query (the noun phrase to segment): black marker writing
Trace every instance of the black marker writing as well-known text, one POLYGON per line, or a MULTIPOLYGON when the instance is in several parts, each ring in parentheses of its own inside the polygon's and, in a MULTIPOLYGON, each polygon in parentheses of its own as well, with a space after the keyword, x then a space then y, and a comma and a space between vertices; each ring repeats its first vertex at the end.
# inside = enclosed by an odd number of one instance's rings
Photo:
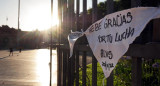
POLYGON ((110 27, 118 27, 123 25, 124 24, 130 23, 131 22, 133 18, 131 14, 131 12, 129 12, 125 15, 119 14, 116 16, 110 19, 106 18, 104 24, 104 28, 106 29, 110 27))
POLYGON ((105 61, 106 62, 102 62, 102 66, 104 66, 106 70, 110 70, 109 71, 111 70, 109 69, 114 67, 113 63, 108 63, 105 61))
POLYGON ((92 25, 89 29, 89 33, 100 30, 101 28, 101 22, 103 21, 98 22, 100 23, 96 23, 92 25))
POLYGON ((126 39, 133 36, 134 34, 134 28, 133 28, 130 27, 126 29, 126 31, 120 34, 117 32, 115 38, 115 42, 118 42, 124 40, 122 39, 126 39))
POLYGON ((107 58, 112 59, 113 57, 113 55, 111 51, 108 51, 101 49, 101 58, 107 58))
POLYGON ((108 43, 106 42, 112 43, 113 38, 111 34, 107 35, 101 35, 103 36, 99 35, 98 38, 98 42, 101 43, 101 42, 108 43))

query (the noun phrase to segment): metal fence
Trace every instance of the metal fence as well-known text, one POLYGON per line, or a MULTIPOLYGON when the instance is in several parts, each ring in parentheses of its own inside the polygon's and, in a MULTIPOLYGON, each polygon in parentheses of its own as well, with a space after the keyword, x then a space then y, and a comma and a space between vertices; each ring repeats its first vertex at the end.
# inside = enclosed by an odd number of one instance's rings
MULTIPOLYGON (((59 49, 57 49, 58 53, 58 66, 57 85, 60 86, 102 86, 99 84, 97 84, 98 79, 97 78, 97 74, 100 72, 97 72, 97 61, 95 57, 93 55, 90 49, 85 40, 85 37, 82 37, 81 42, 76 43, 73 56, 69 59, 69 47, 67 42, 67 36, 71 29, 72 30, 80 30, 79 26, 80 22, 80 16, 82 19, 82 27, 85 31, 87 28, 87 21, 85 20, 87 17, 87 0, 83 0, 83 11, 81 15, 79 11, 80 9, 80 1, 76 0, 76 4, 75 5, 75 0, 58 0, 59 15, 60 23, 60 27, 59 31, 61 35, 59 36, 61 45, 55 46, 59 49), (87 70, 87 58, 91 58, 92 68, 92 80, 88 79, 87 70), (76 7, 76 9, 74 12, 74 7, 76 7), (80 82, 80 78, 81 80, 83 82, 80 82), (80 73, 81 71, 82 75, 80 73), (81 61, 79 60, 82 59, 81 61)), ((160 41, 159 35, 160 31, 158 25, 160 24, 160 20, 158 19, 151 22, 150 22, 149 26, 146 27, 151 28, 149 27, 154 28, 148 31, 149 33, 144 32, 143 31, 141 36, 135 41, 135 44, 131 44, 129 49, 125 55, 123 56, 128 56, 132 58, 128 59, 122 59, 121 58, 122 62, 117 64, 118 65, 111 74, 109 78, 107 78, 107 82, 104 82, 109 86, 124 86, 119 84, 121 83, 119 81, 117 85, 116 83, 116 76, 119 76, 123 74, 124 71, 125 75, 126 76, 130 78, 126 81, 121 79, 121 82, 126 82, 125 86, 159 86, 160 84, 160 74, 159 65, 160 53, 159 55, 160 48, 160 44, 157 42, 160 41), (116 73, 119 68, 121 64, 125 69, 125 67, 129 68, 127 70, 121 71, 123 73, 116 73), (148 43, 142 43, 144 37, 145 38, 149 36, 151 36, 149 40, 145 41, 148 43), (125 64, 123 62, 123 60, 128 61, 130 61, 125 64), (151 42, 153 43, 149 43, 147 42, 151 42)), ((97 9, 97 0, 92 0, 92 23, 93 23, 98 20, 97 15, 98 10, 97 9)), ((112 0, 107 0, 106 13, 107 14, 114 12, 114 1, 112 0)), ((129 7, 134 7, 141 6, 142 3, 141 0, 131 0, 131 6, 129 7)))

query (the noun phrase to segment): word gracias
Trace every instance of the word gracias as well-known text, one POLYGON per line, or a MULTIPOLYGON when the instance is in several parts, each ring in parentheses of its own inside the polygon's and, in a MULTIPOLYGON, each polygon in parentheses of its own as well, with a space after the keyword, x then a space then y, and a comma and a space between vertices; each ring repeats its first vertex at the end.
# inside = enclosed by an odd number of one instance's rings
MULTIPOLYGON (((128 14, 124 15, 121 14, 115 16, 117 17, 114 17, 111 19, 106 18, 104 22, 104 28, 106 29, 110 27, 119 27, 123 25, 123 24, 127 24, 132 22, 133 16, 132 18, 131 12, 127 12, 127 13, 128 14)), ((102 21, 101 19, 100 22, 94 24, 89 28, 89 32, 91 33, 95 31, 99 31, 101 28, 102 23, 101 25, 102 21)))

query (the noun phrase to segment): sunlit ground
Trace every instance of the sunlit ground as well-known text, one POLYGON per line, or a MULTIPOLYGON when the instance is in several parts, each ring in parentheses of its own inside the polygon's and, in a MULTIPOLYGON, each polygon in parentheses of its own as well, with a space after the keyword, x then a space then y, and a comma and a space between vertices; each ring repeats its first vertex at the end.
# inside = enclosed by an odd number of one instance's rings
MULTIPOLYGON (((37 80, 41 83, 41 86, 49 86, 50 76, 50 69, 49 65, 50 59, 50 50, 42 49, 41 49, 37 51, 36 58, 36 63, 37 63, 36 67, 36 71, 38 78, 37 76, 37 80)), ((56 50, 51 51, 53 52, 52 61, 53 62, 52 65, 52 86, 56 86, 57 80, 57 61, 56 54, 56 50)))

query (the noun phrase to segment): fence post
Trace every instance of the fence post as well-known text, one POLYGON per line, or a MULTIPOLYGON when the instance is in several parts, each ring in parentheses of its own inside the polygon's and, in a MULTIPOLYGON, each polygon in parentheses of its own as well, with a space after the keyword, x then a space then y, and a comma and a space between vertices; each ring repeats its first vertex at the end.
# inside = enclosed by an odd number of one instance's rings
POLYGON ((79 86, 79 51, 76 51, 76 86, 79 86))
POLYGON ((93 55, 92 57, 92 86, 97 86, 97 61, 95 57, 93 55))
POLYGON ((68 84, 67 82, 68 86, 71 86, 71 58, 68 58, 68 84))
POLYGON ((153 22, 153 40, 151 41, 158 42, 160 41, 160 33, 159 35, 160 31, 160 26, 159 28, 160 23, 160 19, 155 19, 153 22))
POLYGON ((86 86, 86 52, 84 50, 82 60, 82 86, 86 86))
POLYGON ((142 86, 142 62, 141 58, 139 58, 133 57, 132 60, 132 86, 142 86))
POLYGON ((71 79, 71 85, 69 86, 74 86, 74 82, 75 72, 75 53, 72 54, 74 55, 70 58, 71 60, 71 77, 70 75, 71 79))
POLYGON ((107 14, 113 13, 114 11, 114 1, 112 0, 107 0, 107 14))
POLYGON ((79 26, 78 28, 79 22, 79 5, 80 3, 79 2, 81 1, 77 0, 76 3, 76 30, 79 31, 79 26))
MULTIPOLYGON (((82 60, 82 86, 86 86, 86 52, 84 50, 82 60)), ((83 0, 83 24, 82 22, 83 26, 83 29, 86 29, 86 21, 87 7, 87 0, 83 0)))
MULTIPOLYGON (((107 14, 113 13, 114 11, 114 1, 112 0, 107 0, 107 14)), ((113 70, 112 73, 110 75, 107 79, 107 86, 113 86, 113 70)))
POLYGON ((67 70, 66 72, 67 68, 67 57, 66 50, 63 50, 63 86, 66 86, 66 80, 67 70))
MULTIPOLYGON (((97 60, 93 54, 92 59, 92 86, 97 86, 97 60)), ((92 0, 92 10, 93 8, 92 13, 92 23, 94 23, 97 19, 97 0, 92 0)))
MULTIPOLYGON (((141 58, 133 57, 132 58, 132 86, 141 86, 142 84, 142 62, 141 58)), ((131 7, 136 7, 141 6, 141 0, 131 0, 131 7)))
POLYGON ((83 26, 83 29, 86 29, 86 22, 87 24, 86 20, 87 8, 87 0, 83 0, 83 24, 82 22, 83 26))

